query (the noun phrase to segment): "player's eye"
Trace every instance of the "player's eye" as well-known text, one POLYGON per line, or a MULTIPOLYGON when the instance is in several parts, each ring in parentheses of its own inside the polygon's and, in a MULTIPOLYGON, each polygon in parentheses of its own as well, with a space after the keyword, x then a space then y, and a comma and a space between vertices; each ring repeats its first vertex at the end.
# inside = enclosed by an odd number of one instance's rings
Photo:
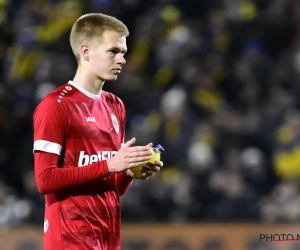
POLYGON ((109 52, 112 57, 114 57, 117 53, 118 52, 114 50, 110 50, 109 52))

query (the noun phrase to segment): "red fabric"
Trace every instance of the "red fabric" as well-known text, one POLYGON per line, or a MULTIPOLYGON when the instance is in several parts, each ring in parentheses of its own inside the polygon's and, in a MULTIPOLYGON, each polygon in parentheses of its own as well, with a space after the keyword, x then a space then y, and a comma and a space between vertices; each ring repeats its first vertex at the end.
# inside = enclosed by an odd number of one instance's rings
POLYGON ((34 146, 35 174, 37 186, 40 192, 45 195, 46 204, 45 209, 44 250, 58 249, 63 250, 120 250, 120 195, 124 194, 131 184, 133 179, 125 177, 125 173, 109 174, 106 160, 114 156, 120 148, 124 141, 125 127, 125 110, 124 105, 120 99, 108 92, 102 91, 99 99, 82 92, 71 84, 65 84, 48 95, 39 105, 34 114, 34 146))
POLYGON ((126 177, 124 172, 120 173, 119 172, 116 176, 116 187, 117 185, 119 195, 123 195, 128 189, 132 183, 133 181, 133 179, 129 177, 126 177))
POLYGON ((57 168, 59 156, 51 153, 41 152, 37 151, 34 155, 35 167, 35 177, 38 190, 42 194, 47 194, 72 188, 86 183, 90 181, 97 180, 109 175, 109 172, 107 166, 107 161, 102 161, 94 163, 85 167, 79 168, 76 167, 72 168, 57 168))

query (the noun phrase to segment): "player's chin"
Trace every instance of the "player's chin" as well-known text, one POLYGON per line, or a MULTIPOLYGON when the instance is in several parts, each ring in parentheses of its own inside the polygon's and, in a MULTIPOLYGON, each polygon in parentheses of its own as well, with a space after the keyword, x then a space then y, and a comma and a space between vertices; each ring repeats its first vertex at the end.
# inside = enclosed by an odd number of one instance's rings
POLYGON ((110 74, 109 76, 108 74, 105 80, 108 81, 113 81, 117 80, 118 74, 110 74))

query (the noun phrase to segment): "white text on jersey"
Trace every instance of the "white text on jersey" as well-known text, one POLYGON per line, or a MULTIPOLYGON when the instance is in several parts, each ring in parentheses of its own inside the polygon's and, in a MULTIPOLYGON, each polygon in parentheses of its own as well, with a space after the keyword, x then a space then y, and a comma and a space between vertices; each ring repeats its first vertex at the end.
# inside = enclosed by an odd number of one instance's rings
POLYGON ((86 121, 89 122, 96 122, 95 117, 86 117, 86 121))
POLYGON ((116 155, 117 151, 98 151, 98 154, 90 154, 92 155, 85 154, 85 151, 80 151, 79 159, 78 162, 78 166, 80 167, 88 165, 102 160, 106 160, 109 159, 115 155, 116 155))

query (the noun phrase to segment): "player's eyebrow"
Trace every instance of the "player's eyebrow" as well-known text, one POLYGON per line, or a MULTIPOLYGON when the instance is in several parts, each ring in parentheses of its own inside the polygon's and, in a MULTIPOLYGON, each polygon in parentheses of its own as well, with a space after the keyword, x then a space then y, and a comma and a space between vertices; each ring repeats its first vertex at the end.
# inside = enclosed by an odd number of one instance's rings
POLYGON ((112 50, 119 52, 122 52, 120 53, 124 54, 128 51, 125 49, 123 49, 123 50, 118 47, 114 46, 114 47, 109 48, 109 51, 112 50))

